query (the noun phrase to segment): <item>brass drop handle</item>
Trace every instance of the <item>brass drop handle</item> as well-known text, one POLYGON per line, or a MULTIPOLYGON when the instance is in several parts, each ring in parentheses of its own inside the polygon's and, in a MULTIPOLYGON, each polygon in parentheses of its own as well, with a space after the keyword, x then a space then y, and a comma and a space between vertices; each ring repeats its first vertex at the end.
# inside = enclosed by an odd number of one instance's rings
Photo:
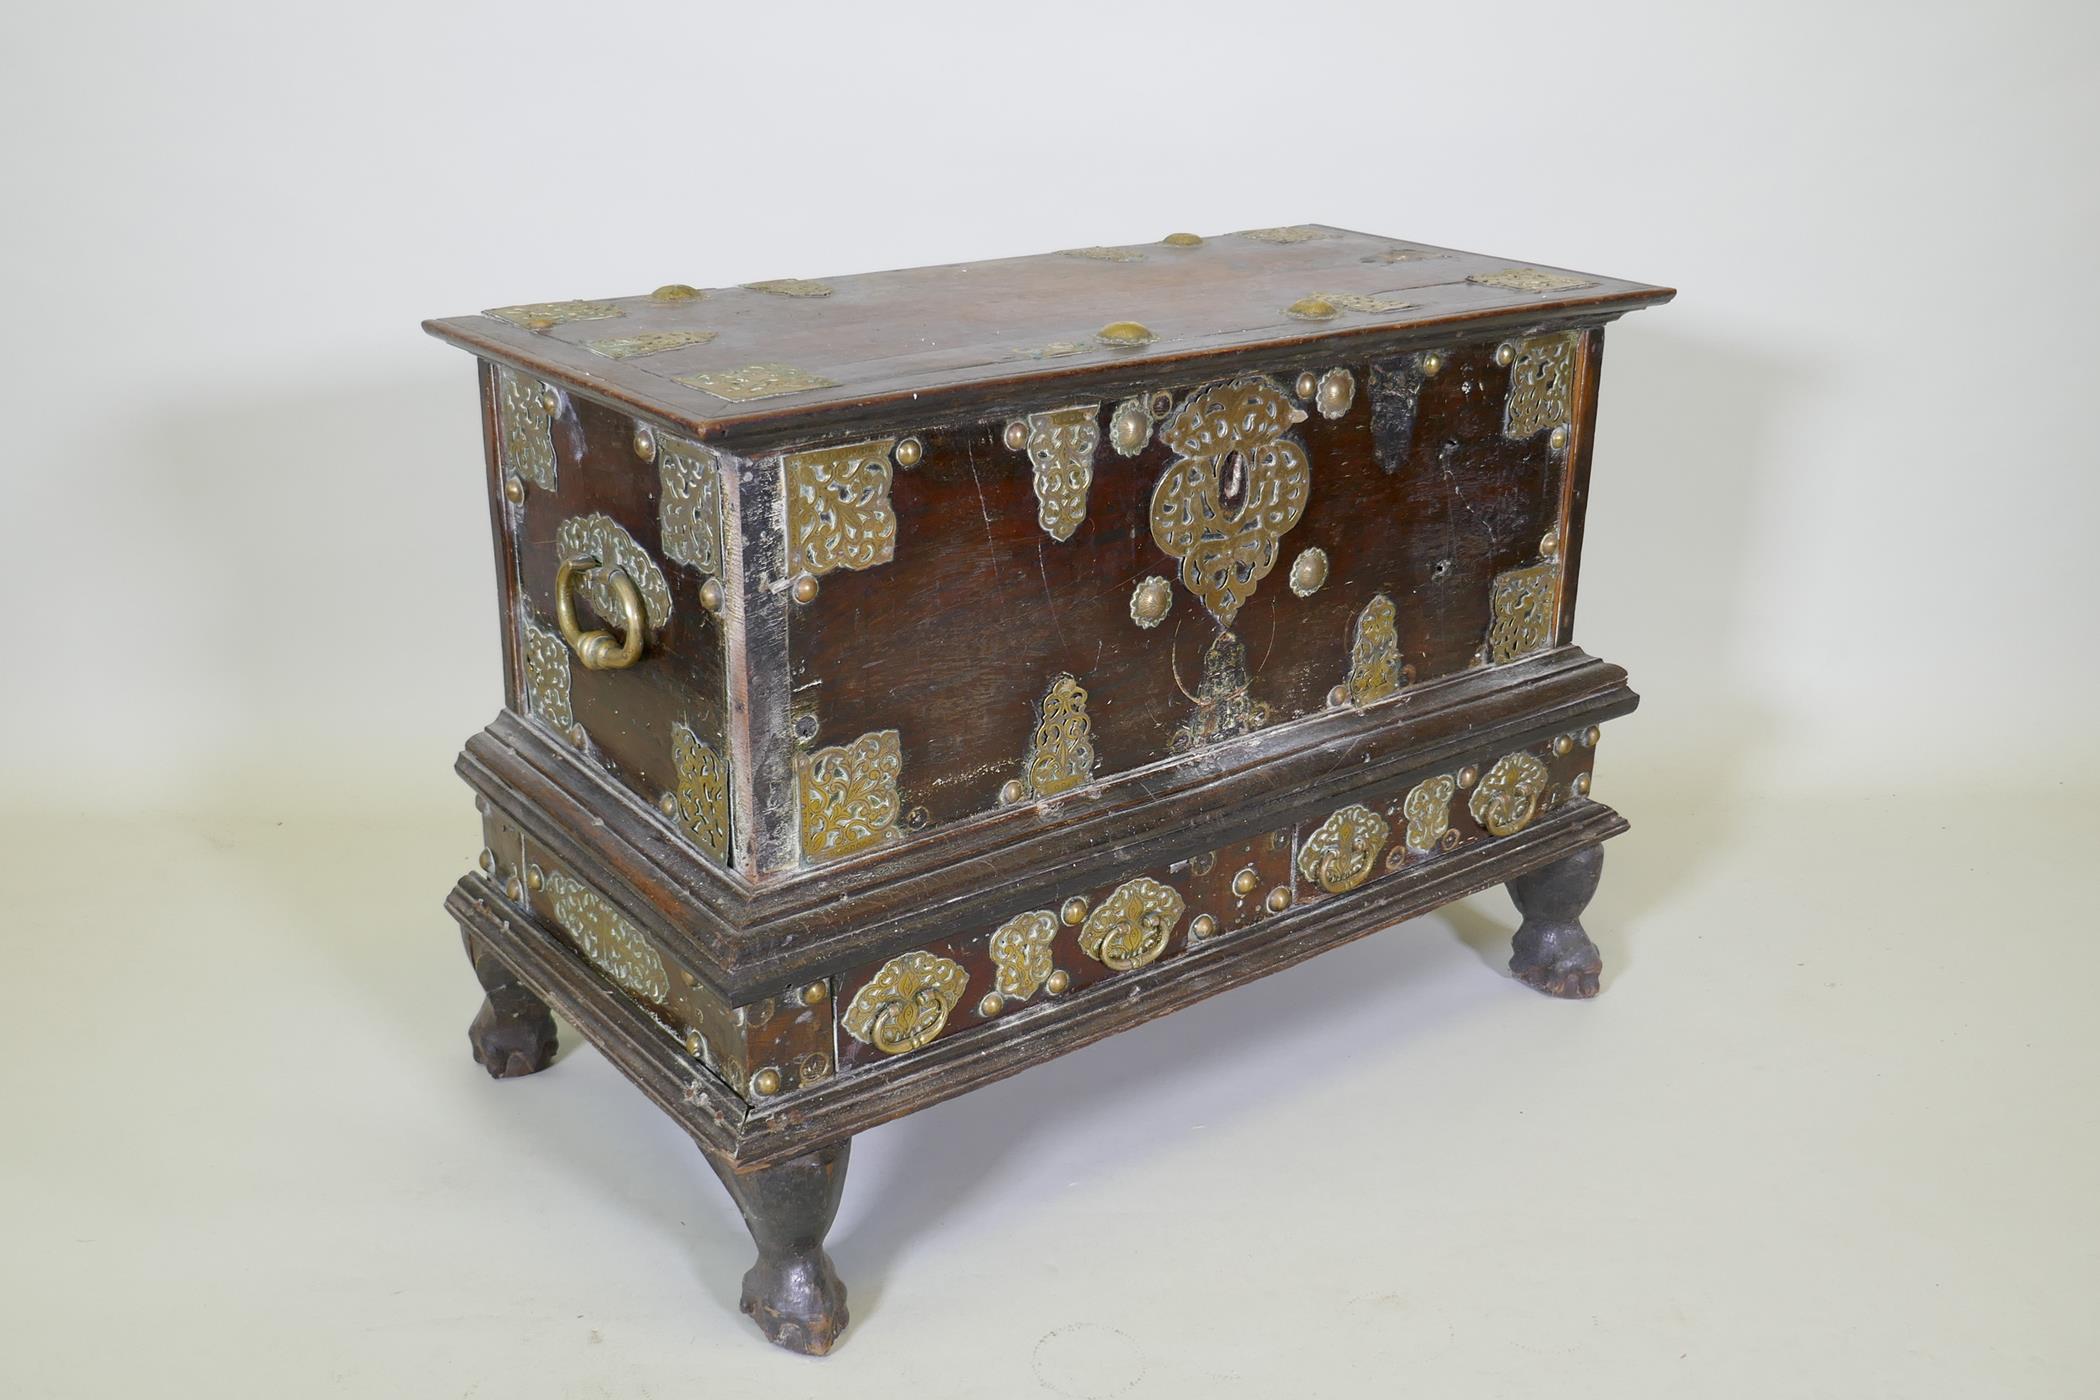
POLYGON ((625 638, 619 642, 605 630, 582 631, 577 618, 574 594, 576 578, 601 568, 600 560, 587 554, 565 559, 559 566, 555 586, 557 620, 562 635, 588 670, 615 670, 631 666, 642 656, 646 621, 643 599, 636 585, 624 570, 614 566, 606 571, 606 580, 617 596, 625 638))

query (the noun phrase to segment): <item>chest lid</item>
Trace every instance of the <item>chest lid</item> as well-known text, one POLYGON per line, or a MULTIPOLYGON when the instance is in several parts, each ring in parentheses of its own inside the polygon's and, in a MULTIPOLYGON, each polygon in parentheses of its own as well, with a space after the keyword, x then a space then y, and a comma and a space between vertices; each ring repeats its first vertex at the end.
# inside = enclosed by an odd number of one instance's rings
POLYGON ((669 285, 646 295, 525 304, 425 324, 429 332, 451 343, 676 424, 700 439, 736 443, 849 430, 899 408, 1007 404, 1147 380, 1167 365, 1198 364, 1224 374, 1259 353, 1449 327, 1485 333, 1576 316, 1604 319, 1675 295, 1663 288, 1316 225, 1298 225, 1204 237, 1178 233, 1152 244, 1070 249, 1043 255, 809 280, 785 279, 712 290, 669 285))

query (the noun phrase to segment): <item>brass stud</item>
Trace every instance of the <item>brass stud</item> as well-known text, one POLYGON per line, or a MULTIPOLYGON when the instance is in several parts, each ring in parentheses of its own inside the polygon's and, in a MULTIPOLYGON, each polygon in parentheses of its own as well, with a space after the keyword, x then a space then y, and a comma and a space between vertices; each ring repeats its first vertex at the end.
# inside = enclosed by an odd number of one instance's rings
POLYGON ((1309 399, 1313 397, 1317 388, 1317 380, 1315 375, 1309 371, 1300 373, 1295 382, 1295 391, 1297 396, 1302 399, 1309 399))
POLYGON ((1562 450, 1566 447, 1568 440, 1568 430, 1564 425, 1555 427, 1549 435, 1549 448, 1557 452, 1562 450))
POLYGON ((540 402, 543 412, 551 418, 558 415, 560 408, 560 398, 557 392, 551 388, 545 388, 542 393, 540 402))
POLYGON ((776 1067, 768 1066, 751 1075, 750 1086, 753 1092, 762 1096, 770 1096, 780 1092, 782 1085, 782 1075, 776 1067))
POLYGON ((587 741, 587 732, 580 722, 570 724, 566 732, 566 736, 573 747, 584 748, 587 741))
POLYGON ((1457 776, 1458 784, 1461 788, 1471 789, 1478 782, 1479 772, 1477 766, 1468 765, 1460 769, 1457 776))
POLYGON ((1118 321, 1103 327, 1097 334, 1097 338, 1105 345, 1120 348, 1135 348, 1150 344, 1158 338, 1148 327, 1133 321, 1118 321))
POLYGON ((1130 607, 1131 617, 1142 628, 1153 627, 1163 620, 1171 608, 1173 599, 1171 586, 1165 578, 1154 575, 1140 580, 1133 591, 1130 607))
POLYGON ((1050 974, 1045 983, 1046 988, 1052 995, 1061 995, 1070 988, 1071 980, 1069 973, 1062 969, 1057 969, 1050 974))
POLYGON ((894 459, 899 468, 910 469, 916 467, 923 458, 923 445, 920 440, 914 437, 909 437, 898 442, 894 450, 894 459))
POLYGON ((1541 556, 1547 559, 1557 559, 1560 552, 1560 538, 1557 530, 1550 530, 1542 537, 1539 548, 1541 556))
POLYGON ((1191 922, 1189 931, 1192 938, 1199 939, 1206 939, 1216 934, 1218 925, 1215 918, 1207 913, 1198 916, 1191 922))
POLYGON ((828 983, 820 981, 808 984, 801 990, 800 999, 805 1006, 816 1006, 825 1002, 829 996, 828 983))
POLYGON ((1126 456, 1134 455, 1143 448, 1152 431, 1152 421, 1150 415, 1134 403, 1124 407, 1113 416, 1110 425, 1110 438, 1116 450, 1126 456))
POLYGON ((1014 420, 1007 423, 1004 429, 1003 440, 1008 450, 1021 451, 1027 446, 1028 430, 1026 423, 1020 420, 1014 420))
POLYGON ((998 796, 1001 803, 1009 805, 1021 802, 1026 795, 1026 787, 1017 779, 1010 779, 1000 787, 998 796))
POLYGON ((1074 896, 1064 901, 1060 911, 1060 917, 1067 926, 1076 926, 1085 920, 1089 907, 1088 902, 1084 897, 1074 896))
POLYGON ((719 614, 725 602, 725 593, 719 581, 709 577, 702 582, 698 595, 702 609, 711 614, 719 614))
POLYGON ((1591 775, 1585 772, 1576 775, 1571 784, 1573 792, 1579 796, 1586 796, 1591 788, 1591 775))
POLYGON ((1166 236, 1162 241, 1165 245, 1175 247, 1193 247, 1201 245, 1204 241, 1202 236, 1186 232, 1175 232, 1166 236))
POLYGON ((1340 313, 1332 302, 1317 296, 1303 298, 1284 308, 1286 315, 1302 320, 1321 321, 1332 319, 1340 313))
POLYGON ((637 424, 632 437, 633 452, 644 462, 654 461, 657 454, 657 442, 653 431, 647 424, 637 424))
POLYGON ((1499 366, 1506 367, 1512 364, 1515 356, 1514 346, 1507 342, 1498 345, 1494 353, 1495 363, 1499 366))
POLYGON ((704 295, 702 291, 685 284, 667 284, 656 289, 649 295, 653 301, 681 301, 701 299, 704 295))
POLYGON ((1421 369, 1425 376, 1435 377, 1440 372, 1444 363, 1443 356, 1436 352, 1430 352, 1421 356, 1419 363, 1421 369))
POLYGON ((670 792, 666 792, 660 796, 658 803, 659 808, 665 816, 674 818, 678 815, 679 807, 676 795, 670 792))
POLYGON ((494 874, 496 867, 496 858, 492 850, 485 848, 480 852, 478 859, 479 868, 485 873, 494 874))
POLYGON ((818 595, 819 587, 817 579, 813 575, 803 574, 796 578, 791 587, 791 595, 797 603, 808 604, 814 601, 818 595))
POLYGON ((1348 698, 1346 686, 1336 685, 1330 689, 1327 698, 1327 702, 1330 707, 1338 708, 1346 705, 1348 698))
POLYGON ((542 869, 536 863, 528 866, 525 882, 528 889, 537 893, 543 888, 544 880, 542 869))
POLYGON ((825 1078, 830 1072, 830 1064, 823 1052, 816 1052, 804 1057, 799 1066, 799 1078, 801 1083, 805 1085, 813 1084, 825 1078))
POLYGON ((681 982, 688 988, 695 987, 697 983, 697 977, 689 970, 680 968, 678 974, 681 982))
POLYGON ((690 1055, 698 1056, 702 1053, 703 1039, 698 1031, 688 1031, 684 1039, 685 1048, 690 1055))
POLYGON ((1572 736, 1565 734, 1554 737, 1552 745, 1553 752, 1559 756, 1565 756, 1571 752, 1575 746, 1575 742, 1572 736))
POLYGON ((1301 552, 1293 562, 1289 574, 1289 587, 1294 594, 1301 597, 1311 596, 1323 586, 1329 576, 1329 561, 1324 551, 1316 546, 1301 552))
POLYGON ((1354 403, 1356 384, 1353 374, 1348 369, 1338 368, 1329 371, 1320 377, 1317 388, 1317 406, 1323 417, 1334 419, 1342 417, 1354 403))
POLYGON ((1584 731, 1582 742, 1586 747, 1595 747, 1601 739, 1601 730, 1596 726, 1590 726, 1584 731))
POLYGON ((1232 889, 1235 894, 1242 897, 1252 894, 1259 886, 1259 875, 1254 867, 1249 866, 1240 870, 1235 876, 1232 883, 1232 889))
POLYGON ((505 497, 513 505, 522 505, 526 496, 525 482, 519 476, 512 474, 505 477, 503 489, 505 497))
POLYGON ((978 1004, 978 1013, 985 1018, 996 1017, 1005 1007, 1005 998, 998 992, 994 991, 985 995, 978 1004))
POLYGON ((1281 913, 1291 905, 1293 896, 1291 890, 1283 885, 1270 890, 1265 902, 1269 911, 1273 913, 1281 913))
POLYGON ((504 888, 507 898, 514 902, 522 901, 524 892, 519 880, 514 876, 506 881, 504 888))

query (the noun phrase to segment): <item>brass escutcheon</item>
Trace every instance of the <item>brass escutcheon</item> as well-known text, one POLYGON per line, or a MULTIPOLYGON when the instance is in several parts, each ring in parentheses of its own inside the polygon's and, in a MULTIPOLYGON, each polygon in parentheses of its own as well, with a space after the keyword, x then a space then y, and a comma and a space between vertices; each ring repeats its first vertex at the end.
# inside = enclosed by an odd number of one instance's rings
POLYGON ((574 580, 601 567, 600 560, 587 555, 564 559, 558 570, 555 587, 557 620, 562 635, 588 670, 619 670, 634 664, 641 656, 644 638, 645 616, 641 593, 625 571, 615 566, 608 571, 607 580, 618 597, 625 640, 617 642, 607 630, 583 631, 577 619, 574 595, 574 580))

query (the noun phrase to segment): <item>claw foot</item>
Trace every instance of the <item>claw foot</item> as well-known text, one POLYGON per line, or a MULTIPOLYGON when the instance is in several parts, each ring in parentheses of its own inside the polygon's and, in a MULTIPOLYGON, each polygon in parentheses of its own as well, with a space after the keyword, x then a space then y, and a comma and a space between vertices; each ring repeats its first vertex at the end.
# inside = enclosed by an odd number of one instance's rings
POLYGON ((1602 846, 1590 846, 1577 851, 1553 863, 1509 881, 1507 887, 1523 920, 1513 939, 1510 968, 1518 979, 1548 995, 1566 999, 1585 999, 1598 995, 1602 968, 1601 954, 1584 930, 1579 917, 1595 890, 1602 872, 1602 846))
POLYGON ((520 1077, 541 1071, 552 1062, 557 1048, 556 1028, 548 1007, 516 978, 514 971, 469 937, 465 943, 473 969, 486 994, 481 1008, 471 1024, 468 1034, 474 1057, 494 1079, 520 1077))
POLYGON ((740 1306, 771 1342, 791 1351, 814 1356, 828 1353, 847 1324, 846 1291, 822 1245, 839 1205, 851 1142, 847 1138, 773 1166, 742 1171, 711 1153, 707 1159, 738 1205, 759 1252, 757 1261, 744 1277, 740 1306))
POLYGON ((744 1276, 740 1310, 751 1317, 769 1341, 788 1350, 807 1355, 826 1355, 849 1321, 845 1289, 826 1254, 819 1248, 813 1255, 757 1264, 744 1276))

